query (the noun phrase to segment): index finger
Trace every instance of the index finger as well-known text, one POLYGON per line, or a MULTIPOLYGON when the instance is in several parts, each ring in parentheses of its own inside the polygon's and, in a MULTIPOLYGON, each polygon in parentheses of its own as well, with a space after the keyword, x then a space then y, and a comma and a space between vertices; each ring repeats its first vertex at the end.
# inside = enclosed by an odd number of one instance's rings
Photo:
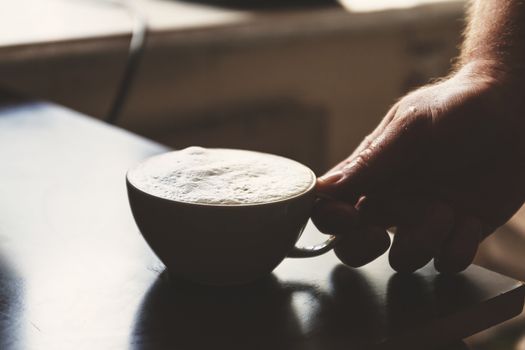
POLYGON ((431 116, 419 113, 415 108, 411 108, 403 117, 392 121, 366 147, 353 157, 349 158, 349 162, 341 168, 320 178, 317 185, 318 192, 326 196, 355 203, 359 197, 375 191, 379 191, 383 185, 400 175, 426 152, 432 121, 431 116))

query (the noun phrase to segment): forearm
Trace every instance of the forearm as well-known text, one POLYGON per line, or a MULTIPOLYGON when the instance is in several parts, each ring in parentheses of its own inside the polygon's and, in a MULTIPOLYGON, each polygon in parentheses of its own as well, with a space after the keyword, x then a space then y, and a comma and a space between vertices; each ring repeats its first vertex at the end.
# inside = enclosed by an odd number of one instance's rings
POLYGON ((468 25, 465 33, 465 37, 459 62, 460 66, 464 66, 468 64, 479 64, 487 69, 501 72, 513 79, 525 79, 525 0, 472 0, 469 11, 468 25))

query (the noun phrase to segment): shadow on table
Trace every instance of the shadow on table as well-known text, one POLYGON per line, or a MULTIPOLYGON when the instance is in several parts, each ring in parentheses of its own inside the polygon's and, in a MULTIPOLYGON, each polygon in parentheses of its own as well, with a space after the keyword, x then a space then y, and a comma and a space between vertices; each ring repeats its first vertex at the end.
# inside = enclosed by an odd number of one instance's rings
MULTIPOLYGON (((160 276, 147 293, 136 315, 130 348, 137 350, 164 348, 219 349, 346 349, 350 343, 353 349, 370 348, 370 344, 380 344, 382 339, 396 337, 396 333, 407 327, 414 327, 441 312, 440 305, 445 305, 448 292, 456 294, 452 299, 459 303, 468 299, 472 286, 463 289, 462 284, 469 283, 461 278, 455 281, 441 278, 434 278, 431 284, 416 274, 408 276, 396 275, 390 279, 382 301, 371 289, 377 287, 364 274, 339 264, 331 272, 329 290, 322 290, 315 286, 280 281, 273 275, 259 282, 246 286, 231 288, 212 288, 199 286, 183 281, 169 280, 165 273, 160 276), (445 291, 443 301, 434 299, 428 288, 439 288, 445 291)), ((455 345, 445 349, 463 349, 455 345)))
POLYGON ((214 288, 195 285, 185 281, 170 281, 164 272, 152 286, 146 296, 137 315, 132 340, 132 349, 166 349, 170 348, 193 349, 252 349, 256 343, 257 348, 280 349, 290 349, 293 341, 301 336, 300 326, 289 301, 294 289, 303 287, 289 287, 282 284, 273 276, 253 284, 235 288, 214 288))

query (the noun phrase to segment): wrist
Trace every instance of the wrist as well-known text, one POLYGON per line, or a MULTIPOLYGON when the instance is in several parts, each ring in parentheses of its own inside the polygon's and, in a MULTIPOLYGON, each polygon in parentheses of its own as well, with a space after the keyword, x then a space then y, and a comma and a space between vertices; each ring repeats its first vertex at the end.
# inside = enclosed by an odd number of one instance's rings
POLYGON ((499 85, 502 84, 510 87, 519 88, 523 86, 525 82, 525 59, 521 62, 508 60, 504 61, 496 58, 486 57, 480 57, 469 59, 461 58, 454 74, 466 74, 471 77, 476 78, 499 85))
POLYGON ((466 61, 462 60, 452 76, 459 76, 466 77, 479 83, 490 86, 503 88, 509 94, 525 99, 525 66, 521 63, 514 64, 500 61, 500 60, 488 58, 477 58, 466 61))

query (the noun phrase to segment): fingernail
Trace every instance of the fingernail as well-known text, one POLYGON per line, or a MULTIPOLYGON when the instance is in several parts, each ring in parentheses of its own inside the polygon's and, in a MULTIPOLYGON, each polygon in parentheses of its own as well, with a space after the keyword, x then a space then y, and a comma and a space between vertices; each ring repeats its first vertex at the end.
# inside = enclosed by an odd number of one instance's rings
POLYGON ((343 178, 344 174, 341 170, 326 174, 319 178, 319 182, 320 181, 324 184, 332 184, 337 182, 343 178))

